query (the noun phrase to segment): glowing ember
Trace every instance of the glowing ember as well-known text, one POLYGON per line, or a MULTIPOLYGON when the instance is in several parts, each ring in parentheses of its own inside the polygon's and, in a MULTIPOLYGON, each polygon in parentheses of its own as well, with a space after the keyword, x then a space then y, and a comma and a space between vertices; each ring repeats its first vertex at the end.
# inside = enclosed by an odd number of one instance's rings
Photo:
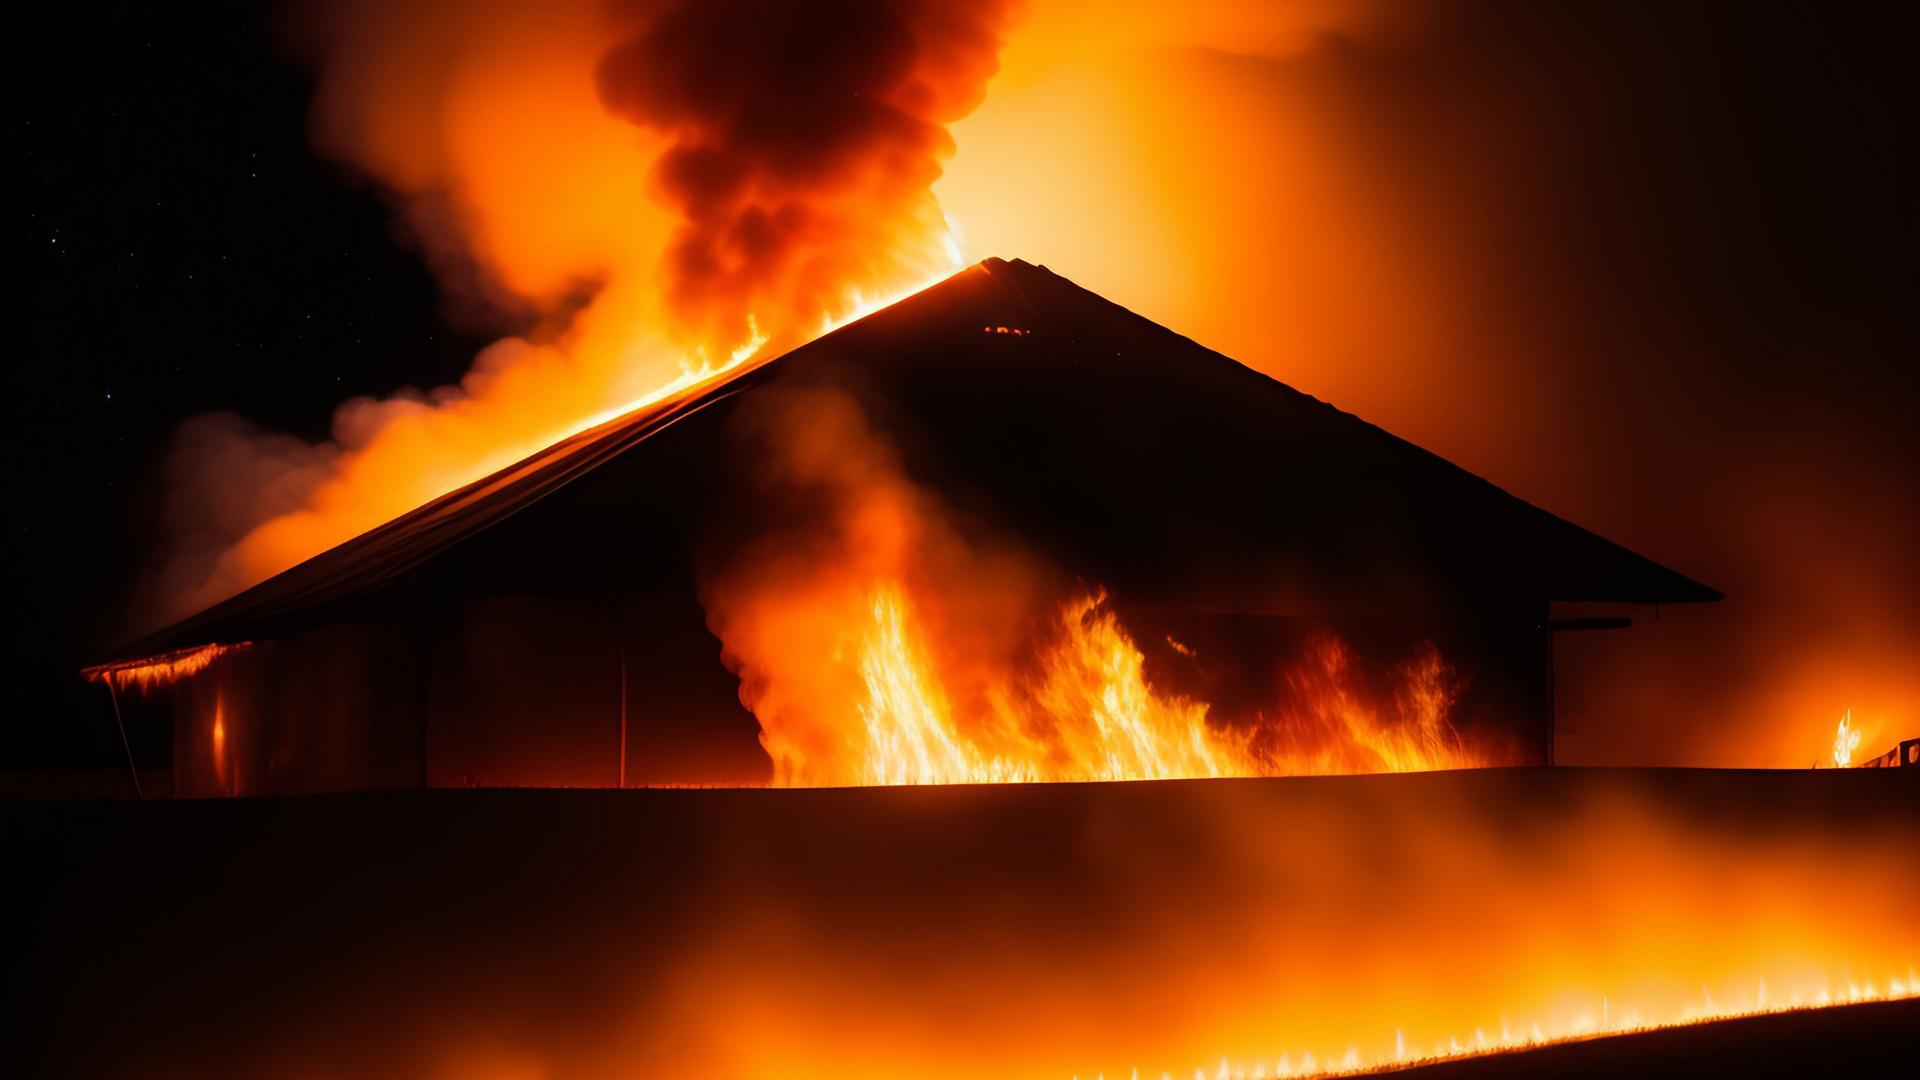
POLYGON ((1851 712, 1849 708, 1838 725, 1832 751, 1832 759, 1835 767, 1851 767, 1853 760, 1853 756, 1861 741, 1861 734, 1851 726, 1851 712))
POLYGON ((118 689, 136 686, 143 690, 170 685, 205 670, 222 656, 247 648, 251 643, 241 642, 230 644, 213 644, 170 652, 142 659, 92 667, 84 670, 83 675, 91 681, 108 682, 118 689))

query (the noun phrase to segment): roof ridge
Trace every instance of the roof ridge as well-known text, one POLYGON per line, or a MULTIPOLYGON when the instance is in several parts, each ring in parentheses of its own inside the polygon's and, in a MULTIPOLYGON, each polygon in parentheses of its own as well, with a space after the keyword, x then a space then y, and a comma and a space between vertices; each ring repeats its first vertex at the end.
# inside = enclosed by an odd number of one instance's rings
MULTIPOLYGON (((1230 423, 1293 426, 1295 437, 1340 448, 1362 477, 1381 476, 1419 513, 1434 513, 1432 499, 1484 490, 1493 501, 1476 504, 1481 532, 1453 530, 1437 550, 1452 559, 1495 536, 1512 551, 1541 551, 1527 571, 1542 581, 1584 580, 1597 590, 1676 599, 1717 599, 1721 594, 1536 505, 1446 458, 1139 314, 1037 263, 988 257, 906 298, 785 352, 720 373, 672 398, 642 406, 565 436, 502 468, 389 519, 221 601, 114 650, 111 659, 147 656, 178 647, 233 642, 307 611, 355 603, 397 587, 459 547, 530 510, 707 408, 753 389, 803 356, 831 357, 845 351, 855 363, 878 363, 902 347, 961 364, 977 356, 989 365, 1015 342, 1056 340, 1053 351, 1072 369, 1095 358, 1076 334, 1090 333, 1125 344, 1144 326, 1176 346, 1175 357, 1209 357, 1215 365, 1194 365, 1189 416, 1215 409, 1230 423), (1012 320, 1017 305, 1047 336, 998 338, 990 353, 947 336, 947 315, 984 302, 991 318, 1012 320), (1394 480, 1395 474, 1433 478, 1413 485, 1394 480), (993 290, 982 294, 964 284, 985 280, 993 290), (1366 443, 1341 442, 1339 434, 1362 435, 1366 443), (1577 539, 1586 549, 1550 547, 1577 539), (1234 411, 1236 395, 1249 411, 1234 411), (1418 472, 1394 463, 1419 463, 1418 472), (1367 444, 1379 449, 1352 455, 1367 444)), ((1147 408, 1172 371, 1150 364, 1115 370, 1108 382, 1134 406, 1147 408)), ((1266 537, 1251 544, 1277 542, 1259 521, 1227 509, 1204 519, 1219 523, 1222 537, 1266 537)), ((1377 499, 1369 505, 1397 530, 1407 514, 1377 499)), ((1090 366, 1074 377, 1098 393, 1103 376, 1090 366)), ((1261 427, 1249 427, 1234 445, 1262 446, 1261 427)), ((1121 429, 1094 427, 1092 438, 1108 438, 1121 429)))

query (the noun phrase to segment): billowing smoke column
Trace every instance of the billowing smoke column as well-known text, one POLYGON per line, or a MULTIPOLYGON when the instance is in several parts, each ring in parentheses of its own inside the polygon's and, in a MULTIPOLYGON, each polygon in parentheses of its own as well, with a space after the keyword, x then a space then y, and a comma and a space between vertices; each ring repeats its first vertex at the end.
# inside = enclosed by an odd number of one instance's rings
POLYGON ((482 0, 399 5, 365 2, 295 9, 290 35, 319 69, 313 123, 317 145, 369 175, 389 191, 459 305, 507 313, 531 329, 486 348, 458 385, 342 404, 329 440, 315 447, 228 417, 203 418, 185 427, 169 465, 171 544, 135 617, 158 623, 207 605, 592 423, 677 390, 749 356, 799 342, 863 306, 902 294, 959 264, 931 187, 953 145, 942 126, 977 105, 992 74, 1007 4, 893 0, 698 3, 482 0))
POLYGON ((600 61, 596 77, 602 98, 618 114, 672 139, 651 173, 652 193, 684 218, 668 245, 665 267, 670 310, 698 341, 737 345, 758 335, 750 320, 771 307, 799 315, 834 308, 850 283, 915 281, 950 260, 942 250, 918 250, 895 239, 903 222, 917 241, 948 236, 930 188, 953 144, 944 126, 976 107, 995 65, 1005 4, 918 0, 842 0, 816 5, 729 0, 640 5, 642 27, 600 61))

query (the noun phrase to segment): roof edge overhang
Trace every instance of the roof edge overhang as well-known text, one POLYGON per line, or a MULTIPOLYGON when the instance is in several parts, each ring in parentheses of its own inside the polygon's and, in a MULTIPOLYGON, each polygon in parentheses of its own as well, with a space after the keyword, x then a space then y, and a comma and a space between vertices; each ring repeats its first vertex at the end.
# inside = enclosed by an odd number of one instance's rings
MULTIPOLYGON (((444 494, 210 606, 110 650, 105 661, 80 669, 85 678, 119 684, 154 681, 148 675, 181 678, 223 654, 293 626, 283 615, 248 613, 247 600, 262 588, 353 547, 374 543, 445 507, 455 505, 571 446, 605 443, 609 457, 633 447, 655 431, 721 399, 748 389, 789 355, 849 333, 913 300, 909 296, 779 355, 751 361, 662 402, 645 405, 569 435, 506 468, 444 494)), ((1724 594, 1535 505, 1444 458, 1330 404, 1323 402, 1094 293, 1040 265, 990 256, 921 291, 930 292, 968 275, 985 274, 1003 285, 1015 300, 1031 309, 1036 301, 1027 286, 1067 287, 1290 392, 1306 398, 1479 483, 1638 566, 1642 579, 1619 589, 1542 588, 1543 601, 1647 604, 1708 603, 1722 600, 1724 594)), ((347 618, 356 605, 325 602, 307 610, 347 618)), ((406 574, 386 575, 360 597, 392 591, 406 574)), ((514 509, 514 514, 539 501, 537 497, 514 509)), ((572 482, 571 474, 554 487, 572 482)))

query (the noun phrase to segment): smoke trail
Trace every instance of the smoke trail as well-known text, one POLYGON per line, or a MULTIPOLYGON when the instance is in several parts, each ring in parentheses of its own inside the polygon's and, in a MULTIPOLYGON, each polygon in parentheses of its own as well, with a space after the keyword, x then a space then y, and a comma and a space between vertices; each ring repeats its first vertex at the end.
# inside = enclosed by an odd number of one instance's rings
POLYGON ((488 347, 458 385, 343 403, 328 442, 311 447, 228 420, 185 428, 169 461, 171 540, 135 611, 149 623, 177 617, 239 590, 545 445, 589 421, 763 349, 795 344, 865 302, 912 288, 959 262, 930 188, 952 146, 943 126, 979 103, 992 72, 1009 5, 906 0, 845 0, 808 6, 749 0, 709 3, 490 0, 393 5, 368 1, 294 8, 288 36, 318 70, 312 125, 317 146, 380 183, 459 303, 515 312, 541 329, 488 347))
POLYGON ((668 245, 665 267, 670 308, 697 340, 733 344, 752 336, 747 318, 771 306, 797 316, 832 307, 849 282, 903 282, 922 278, 945 254, 922 246, 947 235, 930 188, 953 144, 944 126, 977 106, 994 66, 1007 4, 917 0, 843 0, 805 5, 726 0, 668 4, 607 55, 596 70, 601 96, 611 109, 634 123, 666 133, 672 142, 653 167, 652 191, 684 218, 668 245))

